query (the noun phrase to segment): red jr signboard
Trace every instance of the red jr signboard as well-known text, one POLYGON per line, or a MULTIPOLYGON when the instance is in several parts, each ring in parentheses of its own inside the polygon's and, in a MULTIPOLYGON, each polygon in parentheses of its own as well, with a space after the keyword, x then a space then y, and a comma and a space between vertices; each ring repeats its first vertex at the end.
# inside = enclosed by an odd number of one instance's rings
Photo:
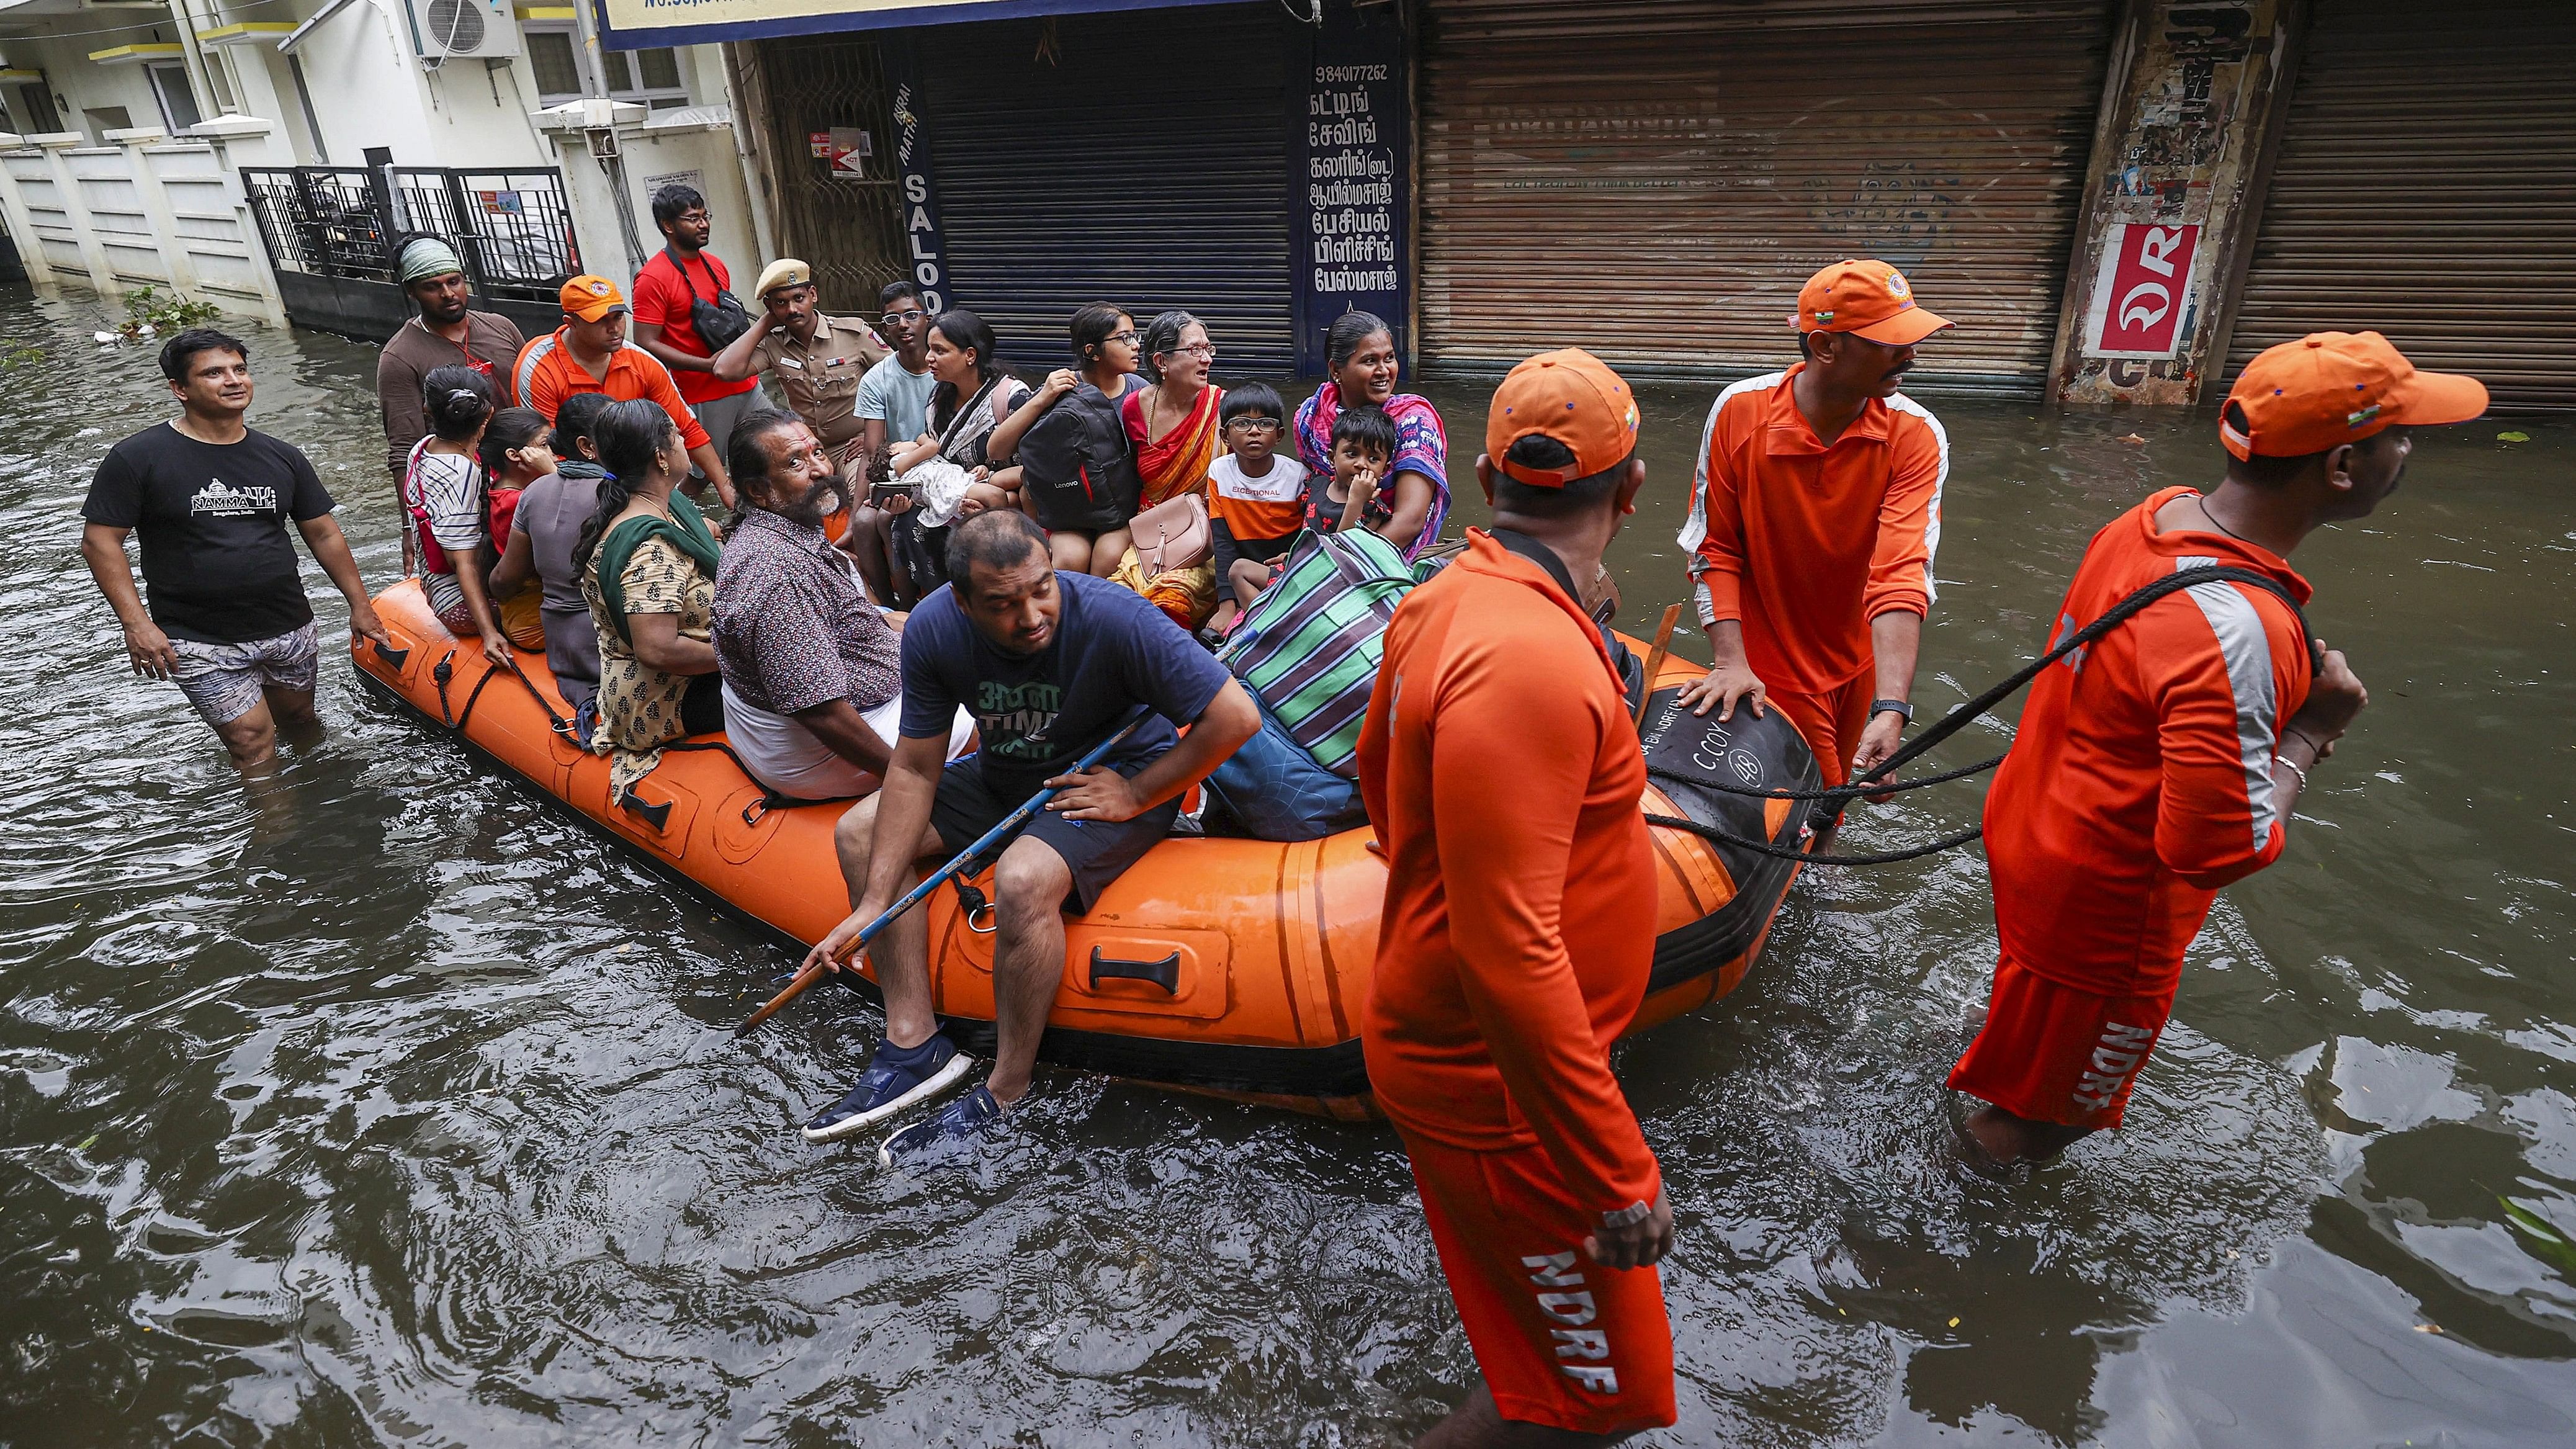
POLYGON ((2109 228, 2088 310, 2085 351, 2088 355, 2118 358, 2160 359, 2172 357, 2178 347, 2199 226, 2125 223, 2109 228))

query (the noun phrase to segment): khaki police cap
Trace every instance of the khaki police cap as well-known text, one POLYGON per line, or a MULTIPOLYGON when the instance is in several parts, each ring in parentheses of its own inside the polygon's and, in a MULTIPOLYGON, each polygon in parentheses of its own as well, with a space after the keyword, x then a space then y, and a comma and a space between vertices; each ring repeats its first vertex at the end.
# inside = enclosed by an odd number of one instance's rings
POLYGON ((772 291, 783 287, 812 283, 812 270, 806 262, 792 258, 782 258, 769 264, 760 275, 755 288, 755 296, 764 298, 772 291))

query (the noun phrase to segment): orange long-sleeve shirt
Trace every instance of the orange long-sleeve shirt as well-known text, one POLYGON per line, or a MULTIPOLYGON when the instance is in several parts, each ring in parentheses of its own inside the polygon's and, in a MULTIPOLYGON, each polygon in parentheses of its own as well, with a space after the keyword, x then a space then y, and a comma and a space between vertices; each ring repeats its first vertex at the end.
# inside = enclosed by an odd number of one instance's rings
POLYGON ((1393 618, 1358 752, 1360 789, 1389 859, 1390 875, 1362 1040, 1376 1101, 1406 1131, 1460 1148, 1492 1151, 1541 1143, 1577 1199, 1605 1212, 1655 1198, 1660 1173, 1608 1064, 1608 1050, 1639 1009, 1651 965, 1656 895, 1650 839, 1638 808, 1646 778, 1641 751, 1599 631, 1539 566, 1473 530, 1468 553, 1406 599, 1393 618))
POLYGON ((1792 382, 1804 364, 1728 386, 1713 406, 1704 433, 1690 513, 1681 534, 1702 625, 1741 619, 1748 665, 1770 688, 1809 694, 1831 691, 1872 666, 1869 621, 1890 610, 1926 614, 1935 594, 1932 570, 1949 459, 1946 432, 1929 412, 1903 394, 1872 402, 1829 448, 1821 442, 1794 402, 1792 382))
MULTIPOLYGON (((2003 952, 2045 980, 2105 995, 2147 995, 2171 989, 2217 889, 2270 864, 2284 848, 2287 822, 2277 808, 2271 774, 2280 727, 2306 700, 2312 672, 2297 617, 2280 599, 2259 588, 2217 581, 2168 596, 2034 680, 2013 744, 1986 800, 1984 830, 2003 952)), ((2212 531, 2156 531, 2155 512, 2190 489, 2161 491, 2098 532, 2079 566, 2050 633, 2052 645, 2158 576, 2213 562, 2276 577, 2302 603, 2310 586, 2277 555, 2212 531)))
POLYGON ((527 343, 512 368, 512 389, 519 405, 531 407, 552 421, 565 399, 580 393, 599 392, 616 401, 643 399, 659 403, 676 423, 685 449, 707 446, 711 437, 697 420, 663 363, 630 341, 613 354, 605 377, 594 378, 572 359, 562 327, 555 332, 527 343))

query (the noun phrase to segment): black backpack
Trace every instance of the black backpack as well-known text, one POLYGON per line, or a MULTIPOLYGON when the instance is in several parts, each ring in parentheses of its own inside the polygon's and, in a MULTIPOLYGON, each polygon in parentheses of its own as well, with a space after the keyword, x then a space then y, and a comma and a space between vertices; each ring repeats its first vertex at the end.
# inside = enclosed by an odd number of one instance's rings
POLYGON ((710 356, 722 351, 751 328, 752 320, 738 299, 728 289, 717 287, 713 300, 699 297, 686 267, 672 251, 666 248, 664 255, 670 259, 690 292, 692 329, 708 349, 710 356))

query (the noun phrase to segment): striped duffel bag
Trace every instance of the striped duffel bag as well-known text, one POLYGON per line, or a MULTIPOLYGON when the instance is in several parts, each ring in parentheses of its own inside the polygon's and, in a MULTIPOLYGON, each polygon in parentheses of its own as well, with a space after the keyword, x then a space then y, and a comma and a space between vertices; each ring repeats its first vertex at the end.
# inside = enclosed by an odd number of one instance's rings
POLYGON ((1306 532, 1291 546, 1276 574, 1228 636, 1217 658, 1258 697, 1286 732, 1325 768, 1346 779, 1357 779, 1356 748, 1383 652, 1383 635, 1399 602, 1415 584, 1415 573, 1398 546, 1365 529, 1333 534, 1306 532))

